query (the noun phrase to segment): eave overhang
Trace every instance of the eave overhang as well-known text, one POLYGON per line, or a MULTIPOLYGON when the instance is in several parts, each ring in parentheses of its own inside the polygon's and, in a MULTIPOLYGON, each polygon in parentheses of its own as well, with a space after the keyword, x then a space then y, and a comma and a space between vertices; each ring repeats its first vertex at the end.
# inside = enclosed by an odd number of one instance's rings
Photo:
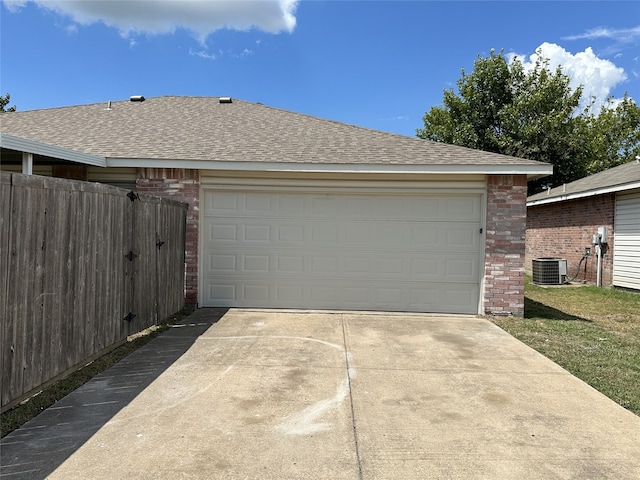
POLYGON ((108 166, 106 158, 95 155, 82 152, 24 138, 4 133, 0 133, 0 147, 11 150, 64 160, 82 164, 104 167, 108 166))
POLYGON ((386 174, 409 173, 432 174, 471 174, 494 175, 526 175, 529 180, 551 175, 553 170, 552 165, 546 164, 519 165, 503 164, 486 165, 470 164, 362 164, 295 162, 210 161, 196 160, 107 158, 107 167, 171 168, 178 168, 219 171, 229 170, 273 172, 335 173, 381 173, 386 174))
POLYGON ((581 192, 569 193, 565 195, 561 195, 529 201, 527 201, 527 207, 537 206, 542 205, 590 197, 629 190, 640 189, 640 182, 630 182, 630 183, 615 185, 581 192))

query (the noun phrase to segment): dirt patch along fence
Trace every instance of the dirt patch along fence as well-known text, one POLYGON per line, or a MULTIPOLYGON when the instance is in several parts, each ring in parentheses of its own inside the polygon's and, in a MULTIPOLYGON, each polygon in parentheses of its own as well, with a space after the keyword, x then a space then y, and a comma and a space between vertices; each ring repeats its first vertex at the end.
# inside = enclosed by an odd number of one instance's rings
POLYGON ((0 316, 1 406, 4 411, 52 380, 80 366, 125 340, 129 335, 142 331, 184 307, 184 267, 186 204, 94 183, 0 172, 0 316))

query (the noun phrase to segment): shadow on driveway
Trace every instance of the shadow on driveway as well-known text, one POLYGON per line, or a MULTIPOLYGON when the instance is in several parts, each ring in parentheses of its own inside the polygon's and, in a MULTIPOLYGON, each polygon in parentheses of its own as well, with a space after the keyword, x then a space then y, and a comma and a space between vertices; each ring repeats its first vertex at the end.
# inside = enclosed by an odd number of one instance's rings
POLYGON ((0 440, 0 478, 33 480, 46 478, 112 418, 124 408, 190 348, 199 336, 226 313, 228 309, 200 309, 185 319, 185 323, 177 324, 172 328, 89 381, 10 434, 0 440))

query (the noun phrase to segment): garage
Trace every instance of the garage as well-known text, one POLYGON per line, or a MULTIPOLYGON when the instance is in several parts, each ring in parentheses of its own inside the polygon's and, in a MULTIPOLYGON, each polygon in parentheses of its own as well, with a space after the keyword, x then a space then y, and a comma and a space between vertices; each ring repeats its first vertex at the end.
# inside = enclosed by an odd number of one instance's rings
POLYGON ((143 193, 164 197, 187 203, 184 282, 185 304, 190 308, 225 306, 401 311, 511 315, 524 315, 524 242, 527 181, 553 173, 550 164, 374 130, 229 97, 163 96, 89 104, 14 113, 3 119, 0 140, 1 169, 112 183, 143 193), (136 131, 135 142, 123 141, 136 131))
POLYGON ((621 287, 640 290, 640 190, 616 194, 615 207, 615 226, 613 264, 613 285, 621 287))
POLYGON ((456 190, 427 193, 420 189, 408 191, 348 189, 280 188, 276 189, 212 187, 203 189, 201 196, 201 306, 282 308, 353 309, 476 314, 479 308, 481 271, 484 239, 482 229, 484 191, 478 190, 456 190))

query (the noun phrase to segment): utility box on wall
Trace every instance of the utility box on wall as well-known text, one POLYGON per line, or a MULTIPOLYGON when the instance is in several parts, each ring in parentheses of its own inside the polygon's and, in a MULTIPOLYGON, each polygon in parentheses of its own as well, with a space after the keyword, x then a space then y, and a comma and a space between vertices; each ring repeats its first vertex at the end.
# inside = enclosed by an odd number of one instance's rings
POLYGON ((567 260, 560 258, 550 258, 540 258, 532 260, 533 283, 540 285, 561 285, 566 281, 567 275, 567 260))

